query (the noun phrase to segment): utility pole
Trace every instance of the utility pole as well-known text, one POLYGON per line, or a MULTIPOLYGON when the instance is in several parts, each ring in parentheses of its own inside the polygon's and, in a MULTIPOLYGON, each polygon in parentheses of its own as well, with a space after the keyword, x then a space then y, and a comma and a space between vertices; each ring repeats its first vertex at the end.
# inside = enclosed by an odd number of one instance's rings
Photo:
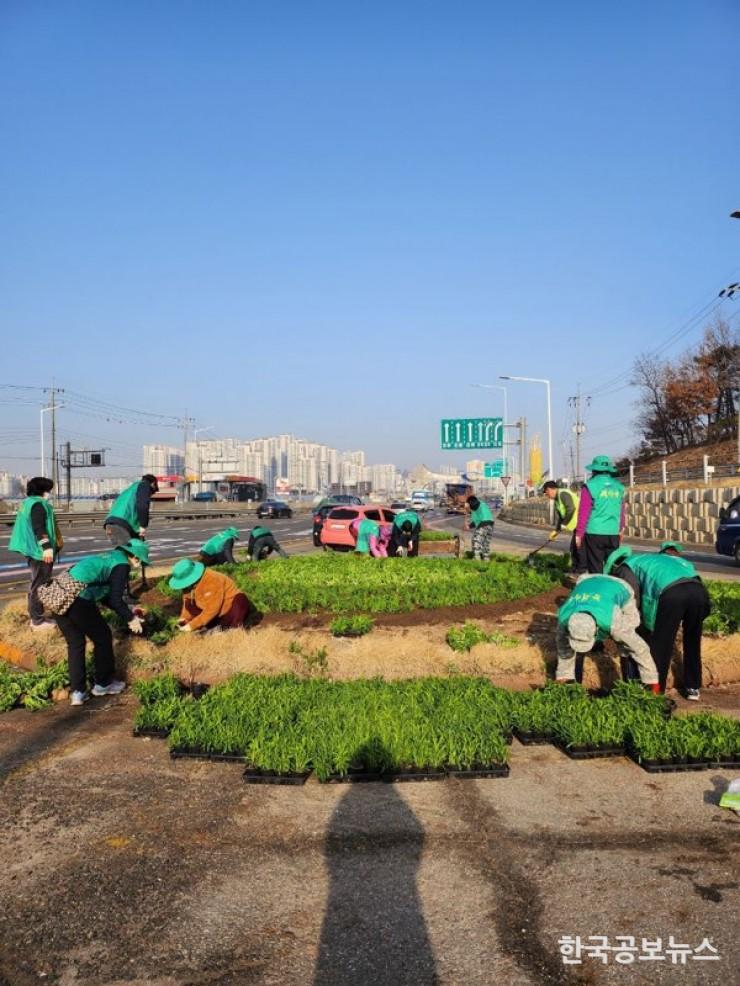
POLYGON ((576 395, 568 399, 569 405, 575 408, 576 422, 572 428, 576 436, 576 451, 575 474, 574 479, 578 480, 582 480, 581 467, 581 457, 582 435, 585 433, 586 429, 582 416, 582 402, 585 401, 589 406, 591 401, 590 396, 585 396, 580 393, 580 384, 576 395))
POLYGON ((68 440, 66 443, 66 454, 65 458, 66 464, 66 490, 67 510, 70 511, 71 501, 71 471, 72 467, 71 460, 71 445, 68 440))

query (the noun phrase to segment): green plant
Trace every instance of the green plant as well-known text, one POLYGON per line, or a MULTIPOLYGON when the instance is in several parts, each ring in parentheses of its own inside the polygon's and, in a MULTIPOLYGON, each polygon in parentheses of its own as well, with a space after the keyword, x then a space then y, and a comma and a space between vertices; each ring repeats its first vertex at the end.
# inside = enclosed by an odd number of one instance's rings
POLYGON ((46 707, 51 703, 52 692, 69 686, 67 662, 63 661, 47 666, 40 660, 35 671, 22 671, 0 663, 0 712, 8 711, 18 704, 33 712, 46 707))
POLYGON ((310 675, 317 674, 325 674, 328 670, 328 653, 326 647, 319 647, 313 650, 305 650, 298 641, 292 641, 289 645, 289 653, 295 657, 300 663, 304 672, 310 675))
POLYGON ((446 634, 446 641, 452 649, 459 652, 468 651, 478 643, 492 643, 502 647, 516 647, 519 643, 518 639, 498 631, 488 633, 476 624, 467 620, 461 627, 451 627, 446 634))
POLYGON ((457 535, 453 531, 423 530, 420 535, 419 540, 426 542, 440 542, 453 540, 457 535))
POLYGON ((362 615, 357 615, 353 616, 341 616, 336 618, 330 623, 329 628, 331 634, 338 637, 347 636, 358 637, 368 633, 374 628, 374 620, 370 617, 362 615))

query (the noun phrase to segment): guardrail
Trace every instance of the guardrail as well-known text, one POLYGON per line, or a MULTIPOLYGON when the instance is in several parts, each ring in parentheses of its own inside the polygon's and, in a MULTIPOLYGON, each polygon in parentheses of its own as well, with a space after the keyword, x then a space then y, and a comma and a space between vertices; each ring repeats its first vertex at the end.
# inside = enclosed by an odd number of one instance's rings
MULTIPOLYGON (((177 521, 210 518, 231 518, 256 514, 256 506, 251 503, 216 503, 212 504, 192 503, 170 504, 172 503, 152 503, 151 520, 177 521)), ((77 511, 55 510, 55 515, 61 528, 90 527, 101 526, 108 515, 108 509, 103 508, 90 511, 77 511)), ((16 513, 10 512, 6 514, 0 514, 0 523, 10 527, 14 524, 16 513)), ((300 505, 292 508, 294 514, 311 511, 309 506, 300 505)))

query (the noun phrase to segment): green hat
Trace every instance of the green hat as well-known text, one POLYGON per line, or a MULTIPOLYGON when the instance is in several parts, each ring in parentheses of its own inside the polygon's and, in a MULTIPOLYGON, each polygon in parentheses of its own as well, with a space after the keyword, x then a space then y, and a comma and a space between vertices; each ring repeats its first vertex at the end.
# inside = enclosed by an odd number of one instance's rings
POLYGON ((173 568, 168 584, 172 588, 178 590, 187 588, 195 584, 201 577, 206 569, 203 563, 189 559, 180 559, 173 568))
POLYGON ((138 539, 134 539, 120 546, 123 551, 135 557, 143 563, 150 564, 149 547, 144 541, 138 539))
POLYGON ((632 555, 632 548, 625 545, 614 550, 607 558, 603 570, 603 574, 608 575, 626 559, 632 555))
POLYGON ((226 529, 223 533, 230 538, 239 539, 239 532, 237 528, 232 526, 226 529))
POLYGON ((663 553, 665 551, 669 549, 673 549, 679 553, 683 553, 683 548, 681 544, 675 541, 664 541, 660 546, 659 553, 663 553))
POLYGON ((611 458, 605 455, 597 455, 586 467, 586 469, 592 472, 608 472, 615 476, 618 471, 611 459, 611 458))

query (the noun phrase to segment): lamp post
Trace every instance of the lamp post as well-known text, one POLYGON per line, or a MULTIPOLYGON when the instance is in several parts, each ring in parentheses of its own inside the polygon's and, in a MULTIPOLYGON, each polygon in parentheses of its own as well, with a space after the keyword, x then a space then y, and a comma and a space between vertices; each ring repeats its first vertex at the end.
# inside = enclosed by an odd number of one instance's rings
MULTIPOLYGON (((739 473, 740 471, 740 400, 738 405, 737 438, 737 461, 738 459, 737 467, 739 473)), ((731 218, 740 219, 740 210, 735 210, 730 215, 731 218)))
POLYGON ((549 379, 539 378, 533 378, 522 376, 501 375, 500 379, 522 382, 532 382, 544 384, 546 388, 547 410, 548 446, 548 479, 554 480, 552 441, 551 399, 551 387, 549 379))
MULTIPOLYGON (((44 423, 43 414, 47 412, 54 412, 65 406, 63 404, 51 404, 40 408, 40 475, 45 476, 45 446, 44 423)), ((56 452, 52 447, 52 458, 56 452)))
MULTIPOLYGON (((475 383, 471 386, 482 389, 493 389, 503 391, 503 404, 504 408, 503 417, 503 455, 504 461, 507 457, 506 446, 506 433, 505 429, 508 423, 508 395, 507 388, 502 385, 496 385, 475 383)), ((504 503, 508 503, 508 485, 504 485, 504 503)))

